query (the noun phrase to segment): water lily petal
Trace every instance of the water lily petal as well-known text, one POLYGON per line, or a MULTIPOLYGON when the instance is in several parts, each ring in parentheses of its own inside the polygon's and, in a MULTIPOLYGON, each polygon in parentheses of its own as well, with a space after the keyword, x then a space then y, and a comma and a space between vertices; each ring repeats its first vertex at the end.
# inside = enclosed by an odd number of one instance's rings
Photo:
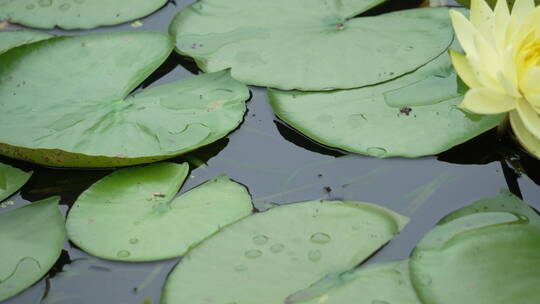
POLYGON ((521 90, 526 94, 540 94, 540 67, 535 67, 530 69, 525 73, 525 74, 521 80, 520 87, 521 90))
POLYGON ((517 85, 514 84, 504 73, 500 72, 499 72, 497 78, 501 86, 501 87, 507 95, 517 98, 520 98, 521 96, 520 92, 518 90, 517 85))
POLYGON ((533 107, 536 112, 540 115, 540 93, 538 94, 529 94, 525 95, 527 100, 533 107))
POLYGON ((535 157, 540 158, 540 140, 536 137, 530 132, 528 130, 525 126, 520 116, 515 110, 510 113, 510 122, 515 135, 520 143, 527 151, 535 156, 535 157))
POLYGON ((454 67, 461 79, 466 83, 469 88, 475 88, 482 87, 482 85, 476 77, 472 68, 467 59, 465 55, 454 50, 450 48, 450 54, 452 61, 454 67))
POLYGON ((502 94, 492 89, 484 88, 476 88, 468 91, 460 107, 468 111, 479 114, 497 114, 512 111, 516 106, 516 101, 517 99, 507 95, 502 94))
POLYGON ((471 0, 471 16, 470 18, 473 25, 486 40, 487 41, 495 46, 494 35, 493 37, 494 27, 494 14, 492 10, 487 3, 483 0, 471 0))
POLYGON ((540 140, 540 117, 532 105, 528 101, 521 99, 516 102, 516 109, 524 125, 530 133, 540 140))
POLYGON ((497 47, 500 51, 504 50, 506 45, 506 38, 505 40, 508 25, 510 21, 510 14, 507 2, 505 1, 497 1, 494 12, 494 30, 495 40, 497 47))
POLYGON ((534 0, 516 0, 512 8, 512 18, 519 21, 523 22, 526 17, 529 13, 535 9, 535 5, 534 0))
POLYGON ((476 58, 477 51, 476 46, 474 40, 474 35, 477 31, 467 18, 462 14, 456 10, 450 10, 450 14, 453 26, 457 37, 462 47, 468 56, 476 58))

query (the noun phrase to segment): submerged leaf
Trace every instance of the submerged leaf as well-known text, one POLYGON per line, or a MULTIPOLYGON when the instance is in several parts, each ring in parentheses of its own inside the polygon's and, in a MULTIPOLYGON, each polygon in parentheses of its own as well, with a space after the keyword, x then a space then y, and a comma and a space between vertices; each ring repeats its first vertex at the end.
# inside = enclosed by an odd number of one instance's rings
POLYGON ((39 32, 35 31, 0 31, 0 54, 1 54, 12 48, 22 45, 50 38, 52 36, 46 33, 39 32))
POLYGON ((540 302, 540 297, 536 289, 540 281, 540 217, 520 200, 505 190, 497 197, 482 200, 455 212, 445 218, 429 233, 425 236, 414 251, 410 260, 411 278, 421 300, 426 303, 486 303, 493 304, 513 303, 520 304, 540 302))
POLYGON ((420 304, 409 278, 409 267, 408 260, 403 261, 387 262, 378 264, 374 264, 366 266, 334 276, 329 276, 315 284, 308 289, 301 291, 290 297, 287 302, 297 304, 303 303, 308 304, 341 304, 345 303, 366 304, 388 304, 392 303, 407 304, 420 304))
POLYGON ((251 197, 245 187, 222 176, 210 180, 175 199, 173 199, 188 174, 188 164, 161 163, 142 167, 121 169, 102 179, 81 194, 69 213, 67 223, 68 236, 72 242, 90 254, 106 259, 126 261, 150 261, 170 258, 182 255, 194 246, 223 227, 250 214, 252 210, 251 197))
POLYGON ((301 0, 294 1, 284 0, 233 0, 225 2, 218 0, 202 0, 179 12, 170 27, 170 31, 176 38, 176 49, 179 53, 193 57, 202 71, 209 72, 232 68, 232 76, 244 83, 287 90, 296 89, 314 91, 353 88, 380 83, 413 71, 434 59, 447 49, 452 40, 451 26, 447 18, 428 18, 418 17, 414 10, 398 14, 393 13, 374 17, 350 18, 383 1, 301 0))
POLYGON ((13 23, 18 23, 27 26, 37 28, 46 28, 51 29, 56 26, 65 29, 88 29, 106 25, 114 25, 137 19, 150 14, 165 5, 168 0, 77 0, 69 1, 47 0, 0 0, 0 20, 7 19, 13 23))
POLYGON ((10 196, 18 190, 28 181, 32 174, 32 172, 26 172, 2 163, 0 163, 0 202, 10 196))
POLYGON ((59 257, 64 244, 65 235, 64 218, 58 207, 58 198, 51 198, 15 209, 0 213, 0 243, 3 247, 0 251, 0 301, 4 300, 19 293, 37 281, 49 271, 59 257))
POLYGON ((264 212, 255 214, 227 227, 192 250, 176 267, 171 273, 166 283, 162 297, 162 303, 204 303, 208 302, 245 304, 258 303, 281 303, 291 294, 310 285, 328 273, 340 272, 353 267, 367 258, 399 232, 408 220, 405 218, 377 205, 355 202, 333 202, 312 201, 274 207, 264 212))
POLYGON ((0 55, 0 128, 13 130, 0 133, 0 154, 46 165, 68 167, 102 167, 123 166, 156 161, 188 152, 222 138, 239 125, 243 118, 249 93, 246 87, 231 78, 228 71, 202 75, 145 90, 132 97, 125 97, 166 59, 173 47, 170 37, 156 32, 134 32, 130 33, 109 33, 66 37, 57 37, 16 48, 0 55))

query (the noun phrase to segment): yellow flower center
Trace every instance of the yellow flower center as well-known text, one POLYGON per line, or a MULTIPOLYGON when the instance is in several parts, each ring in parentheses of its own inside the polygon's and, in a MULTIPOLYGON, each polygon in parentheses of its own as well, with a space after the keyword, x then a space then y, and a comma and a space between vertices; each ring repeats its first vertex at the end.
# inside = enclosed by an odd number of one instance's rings
POLYGON ((525 62, 527 66, 531 67, 536 66, 540 66, 540 39, 538 39, 528 47, 527 54, 525 57, 525 62))
POLYGON ((525 69, 529 69, 533 67, 540 66, 540 37, 533 35, 534 38, 527 41, 523 46, 521 52, 525 69))

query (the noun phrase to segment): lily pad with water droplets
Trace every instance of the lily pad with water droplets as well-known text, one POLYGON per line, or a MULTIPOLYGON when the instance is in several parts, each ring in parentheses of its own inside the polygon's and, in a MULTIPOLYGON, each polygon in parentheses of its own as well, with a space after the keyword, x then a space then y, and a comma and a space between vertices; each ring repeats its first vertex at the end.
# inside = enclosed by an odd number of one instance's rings
POLYGON ((64 0, 0 0, 0 20, 5 19, 11 22, 20 24, 31 27, 52 29, 56 26, 65 29, 89 29, 101 26, 114 25, 137 19, 148 15, 157 10, 166 4, 167 0, 74 0, 70 1, 64 0))
POLYGON ((540 296, 537 291, 537 287, 540 283, 540 217, 519 199, 505 190, 499 196, 479 201, 446 217, 429 233, 421 241, 413 252, 410 263, 412 281, 423 303, 477 303, 502 304, 508 303, 523 304, 540 302, 540 296))
POLYGON ((384 1, 363 0, 355 1, 329 0, 232 0, 224 2, 220 0, 201 0, 180 12, 170 25, 170 31, 176 38, 176 50, 181 54, 193 57, 204 72, 211 72, 231 68, 232 77, 244 83, 287 90, 294 89, 313 91, 355 88, 384 82, 415 70, 434 59, 447 49, 452 40, 451 24, 447 18, 424 18, 412 10, 398 14, 392 13, 379 16, 351 18, 384 1))
POLYGON ((286 303, 303 304, 341 304, 345 303, 366 304, 389 304, 393 303, 408 304, 421 304, 410 281, 409 274, 409 264, 407 259, 403 261, 387 262, 365 266, 361 266, 360 268, 336 275, 330 275, 315 284, 308 289, 301 291, 288 298, 286 303))
POLYGON ((335 202, 311 201, 274 207, 264 212, 255 214, 227 227, 192 250, 176 267, 168 277, 162 296, 162 304, 183 303, 234 303, 241 304, 264 303, 283 303, 290 294, 309 286, 326 274, 344 271, 358 265, 386 243, 403 228, 407 219, 387 209, 372 204, 355 202, 335 202))
POLYGON ((32 174, 32 172, 26 172, 2 163, 0 163, 0 202, 13 194, 18 190, 28 181, 32 174))
POLYGON ((39 32, 35 31, 0 31, 0 54, 1 54, 10 49, 18 46, 38 41, 50 38, 52 36, 46 33, 39 32))
MULTIPOLYGON (((468 113, 458 108, 462 100, 462 91, 448 54, 444 53, 436 59, 412 73, 403 76, 397 79, 378 85, 362 88, 329 92, 307 92, 268 90, 269 99, 274 112, 283 121, 310 138, 325 145, 355 153, 378 157, 389 157, 393 156, 414 157, 438 154, 477 136, 495 127, 504 119, 504 115, 481 116, 468 113)), ((431 9, 417 13, 419 17, 427 17, 431 15, 430 11, 439 14, 446 11, 431 9)))
POLYGON ((250 214, 252 210, 251 198, 246 188, 224 176, 214 178, 175 199, 175 195, 187 176, 189 168, 187 164, 160 163, 142 167, 121 169, 104 178, 93 185, 78 198, 69 213, 67 221, 68 236, 71 241, 90 254, 106 259, 132 262, 160 260, 180 256, 202 241, 222 228, 250 214))
POLYGON ((11 132, 0 132, 0 154, 45 165, 67 167, 111 167, 153 162, 185 153, 213 142, 225 136, 240 124, 246 109, 245 102, 250 96, 247 87, 231 78, 228 71, 202 75, 147 89, 130 97, 126 97, 166 59, 174 47, 171 38, 167 35, 155 32, 132 32, 128 33, 106 33, 77 36, 56 37, 12 49, 0 56, 0 129, 11 132))
POLYGON ((52 198, 0 213, 0 243, 3 247, 0 251, 0 302, 21 292, 44 276, 54 264, 58 258, 64 245, 65 235, 64 218, 58 206, 58 198, 52 198))

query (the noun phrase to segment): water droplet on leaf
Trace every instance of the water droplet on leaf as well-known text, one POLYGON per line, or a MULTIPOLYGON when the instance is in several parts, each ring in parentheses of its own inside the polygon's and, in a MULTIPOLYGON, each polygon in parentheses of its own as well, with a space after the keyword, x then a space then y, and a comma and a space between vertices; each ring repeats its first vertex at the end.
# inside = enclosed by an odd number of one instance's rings
POLYGON ((308 259, 313 262, 317 262, 321 259, 322 255, 322 253, 318 250, 310 250, 308 254, 308 259))
POLYGON ((371 147, 367 149, 367 153, 372 156, 379 157, 380 157, 384 156, 387 152, 387 150, 383 148, 377 147, 371 147))
POLYGON ((331 237, 327 234, 319 232, 312 235, 310 239, 311 241, 312 242, 318 244, 325 244, 331 241, 331 237))
POLYGON ((258 250, 247 250, 244 255, 248 258, 253 259, 260 257, 262 255, 262 251, 258 250))
POLYGON ((258 235, 260 236, 255 236, 253 239, 254 244, 259 245, 263 245, 267 243, 269 238, 268 237, 263 235, 258 235))
POLYGON ((277 243, 279 244, 275 244, 270 247, 270 251, 273 253, 279 253, 283 251, 285 246, 283 244, 277 243))
POLYGON ((126 250, 120 250, 119 252, 118 250, 117 256, 121 258, 125 258, 130 256, 130 252, 126 250))

